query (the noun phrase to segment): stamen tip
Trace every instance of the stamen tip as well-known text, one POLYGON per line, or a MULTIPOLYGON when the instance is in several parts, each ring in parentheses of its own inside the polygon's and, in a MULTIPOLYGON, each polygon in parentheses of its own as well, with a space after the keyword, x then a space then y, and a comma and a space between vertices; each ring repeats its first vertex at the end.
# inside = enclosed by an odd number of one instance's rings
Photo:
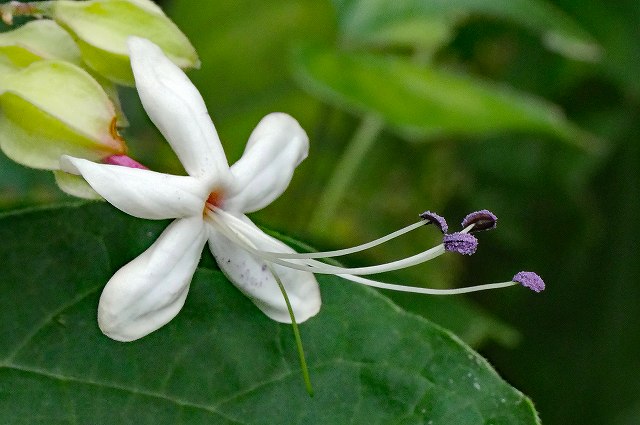
POLYGON ((542 292, 545 288, 545 284, 541 277, 537 274, 533 272, 522 271, 513 276, 512 282, 520 283, 523 286, 528 288, 536 292, 542 292))
POLYGON ((448 230, 448 225, 445 219, 441 216, 437 214, 430 211, 426 211, 418 215, 429 224, 432 223, 439 228, 439 229, 444 235, 448 230))
POLYGON ((496 228, 497 220, 497 216, 488 210, 484 209, 470 213, 463 219, 462 223, 462 227, 465 228, 469 226, 469 225, 473 225, 471 232, 486 230, 491 230, 496 228))
POLYGON ((445 250, 451 252, 456 252, 463 255, 471 255, 475 253, 478 245, 478 241, 476 237, 470 234, 466 233, 456 232, 457 233, 445 234, 443 238, 443 242, 445 250))

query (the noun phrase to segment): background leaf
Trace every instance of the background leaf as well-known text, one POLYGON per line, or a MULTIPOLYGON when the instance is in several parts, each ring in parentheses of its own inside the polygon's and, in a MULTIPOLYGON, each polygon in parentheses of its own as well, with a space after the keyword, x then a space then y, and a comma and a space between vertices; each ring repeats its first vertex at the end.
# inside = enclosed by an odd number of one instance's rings
POLYGON ((594 60, 600 56, 600 49, 594 39, 572 19, 551 3, 541 0, 434 0, 430 1, 412 0, 402 0, 391 2, 380 0, 333 0, 338 13, 339 28, 344 42, 348 44, 391 45, 405 44, 414 45, 420 48, 434 48, 449 38, 452 27, 458 24, 470 15, 477 15, 503 19, 523 26, 538 34, 549 48, 572 58, 594 60))
POLYGON ((565 119, 559 109, 541 99, 475 78, 416 64, 398 57, 383 57, 366 53, 340 52, 332 49, 306 46, 298 49, 294 58, 295 72, 303 87, 328 102, 341 107, 378 115, 390 125, 409 137, 440 136, 449 134, 466 135, 476 135, 508 130, 537 131, 553 135, 571 143, 585 143, 587 136, 565 119))
MULTIPOLYGON (((99 332, 94 318, 100 290, 113 271, 149 244, 167 224, 130 218, 101 203, 5 215, 0 220, 0 259, 4 271, 0 278, 0 414, 7 423, 134 423, 138 424, 213 423, 397 423, 532 424, 539 423, 530 401, 499 378, 488 363, 448 332, 416 316, 404 312, 375 291, 332 278, 320 279, 324 302, 322 313, 301 327, 317 396, 309 398, 303 389, 290 329, 267 319, 215 269, 200 268, 184 309, 169 325, 137 342, 123 344, 108 339, 99 332)), ((213 265, 209 256, 202 265, 213 265)))

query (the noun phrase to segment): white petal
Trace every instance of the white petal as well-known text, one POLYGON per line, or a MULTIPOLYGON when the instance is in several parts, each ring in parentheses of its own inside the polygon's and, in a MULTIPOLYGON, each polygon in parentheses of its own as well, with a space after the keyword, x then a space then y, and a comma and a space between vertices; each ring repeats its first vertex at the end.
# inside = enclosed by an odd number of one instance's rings
POLYGON ((228 190, 224 205, 225 210, 237 212, 253 212, 266 206, 282 194, 289 184, 296 166, 307 157, 309 145, 308 137, 295 119, 285 113, 272 113, 263 118, 251 134, 243 155, 231 168, 233 176, 232 186, 228 190))
POLYGON ((60 161, 61 170, 74 174, 80 174, 96 192, 117 208, 133 216, 149 219, 161 219, 194 216, 201 216, 208 195, 207 190, 203 183, 190 176, 177 176, 159 173, 148 170, 115 165, 99 164, 86 160, 67 156, 63 156, 60 161))
POLYGON ((211 182, 224 181, 228 174, 228 164, 216 130, 208 114, 206 106, 200 94, 182 70, 167 58, 159 47, 148 40, 136 37, 129 37, 128 43, 131 59, 131 64, 136 83, 136 87, 143 105, 151 120, 171 145, 189 175, 196 177, 202 177, 211 182))
POLYGON ((156 330, 171 320, 181 309, 185 301, 193 274, 199 261, 206 238, 206 233, 203 220, 199 217, 175 220, 161 235, 152 246, 139 256, 116 272, 107 284, 102 293, 98 309, 98 323, 103 333, 113 339, 121 341, 131 341, 142 337, 156 330))
MULTIPOLYGON (((269 268, 265 262, 253 256, 223 235, 213 227, 210 227, 209 246, 220 268, 230 281, 256 304, 268 317, 279 322, 287 323, 291 322, 287 307, 282 294, 269 268)), ((320 291, 316 280, 313 274, 276 265, 272 265, 282 282, 287 292, 297 322, 301 323, 317 314, 321 305, 320 291)), ((267 235, 250 222, 249 218, 241 217, 255 228, 255 234, 251 236, 251 241, 258 249, 282 252, 294 252, 291 248, 279 241, 267 235)))

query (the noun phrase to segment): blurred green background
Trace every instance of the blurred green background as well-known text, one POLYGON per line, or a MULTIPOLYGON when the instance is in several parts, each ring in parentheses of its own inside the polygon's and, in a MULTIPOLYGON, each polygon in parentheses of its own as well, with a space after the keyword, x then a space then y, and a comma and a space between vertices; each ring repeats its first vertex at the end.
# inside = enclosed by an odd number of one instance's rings
MULTIPOLYGON (((232 163, 240 156, 250 132, 261 117, 272 111, 285 111, 297 118, 312 140, 309 158, 300 166, 288 191, 276 202, 255 216, 257 221, 323 248, 343 247, 375 238, 414 221, 426 209, 445 214, 454 230, 467 212, 487 207, 500 217, 497 231, 480 234, 480 249, 472 258, 445 257, 385 279, 434 287, 462 286, 508 280, 517 270, 535 270, 546 280, 547 290, 539 296, 523 290, 494 291, 465 298, 433 299, 425 296, 388 294, 404 307, 452 329, 486 356, 506 380, 534 399, 544 424, 640 424, 640 263, 637 240, 640 210, 640 2, 633 0, 484 1, 480 0, 430 1, 327 0, 219 1, 160 1, 167 13, 189 37, 199 53, 203 66, 189 75, 201 91, 232 163)), ((49 173, 29 170, 0 157, 0 207, 5 210, 63 199, 49 173)), ((124 107, 132 126, 123 132, 132 148, 132 156, 155 169, 181 173, 180 165, 143 113, 134 90, 123 90, 124 107)), ((422 231, 366 255, 344 260, 353 265, 389 260, 419 251, 438 241, 433 231, 422 231)))

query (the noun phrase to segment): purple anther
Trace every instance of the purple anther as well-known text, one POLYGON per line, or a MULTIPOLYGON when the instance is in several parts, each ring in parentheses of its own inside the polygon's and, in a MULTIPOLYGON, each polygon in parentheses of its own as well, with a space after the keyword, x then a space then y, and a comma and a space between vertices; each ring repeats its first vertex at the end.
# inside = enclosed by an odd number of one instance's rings
POLYGON ((427 224, 432 223, 439 228, 439 229, 444 235, 448 230, 448 225, 445 219, 441 216, 437 214, 430 211, 425 211, 419 215, 423 220, 427 221, 427 224))
POLYGON ((473 232, 485 230, 490 230, 495 228, 497 223, 497 217, 491 212, 485 209, 479 211, 473 212, 469 214, 463 219, 462 224, 462 228, 465 228, 472 224, 475 226, 469 232, 473 232))
POLYGON ((131 168, 148 169, 147 167, 143 165, 131 158, 126 155, 112 155, 104 159, 104 163, 106 164, 122 166, 131 168))
POLYGON ((471 255, 475 253, 477 249, 478 241, 476 237, 470 234, 466 233, 456 232, 457 233, 445 234, 443 240, 444 247, 446 251, 456 252, 463 255, 471 255))
POLYGON ((541 277, 537 274, 533 272, 523 271, 518 272, 511 281, 519 283, 524 286, 536 292, 542 292, 545 288, 545 284, 541 277))

